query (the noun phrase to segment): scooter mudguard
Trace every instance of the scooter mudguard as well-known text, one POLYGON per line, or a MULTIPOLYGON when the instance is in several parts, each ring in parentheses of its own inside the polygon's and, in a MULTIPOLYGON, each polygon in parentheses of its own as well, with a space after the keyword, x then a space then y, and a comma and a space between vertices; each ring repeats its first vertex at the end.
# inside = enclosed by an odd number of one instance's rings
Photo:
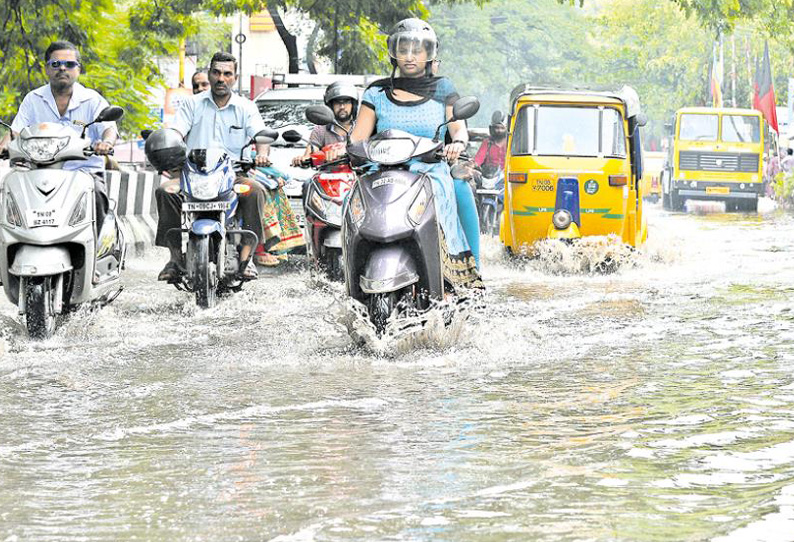
POLYGON ((193 222, 191 226, 191 232, 197 235, 204 236, 216 233, 223 235, 223 229, 219 221, 208 219, 200 219, 193 222))
POLYGON ((70 255, 67 249, 61 246, 48 246, 22 245, 16 253, 14 257, 14 261, 8 272, 16 276, 46 276, 59 274, 73 269, 70 255))
POLYGON ((341 230, 332 229, 326 236, 323 241, 323 245, 328 248, 342 248, 341 230))
POLYGON ((581 238, 580 230, 575 222, 572 222, 565 230, 559 230, 555 228, 553 224, 549 225, 547 233, 547 238, 551 239, 568 240, 577 239, 581 238))
POLYGON ((419 276, 415 261, 408 251, 403 246, 387 246, 374 249, 371 253, 360 279, 360 287, 365 294, 377 294, 394 292, 419 281, 419 276))

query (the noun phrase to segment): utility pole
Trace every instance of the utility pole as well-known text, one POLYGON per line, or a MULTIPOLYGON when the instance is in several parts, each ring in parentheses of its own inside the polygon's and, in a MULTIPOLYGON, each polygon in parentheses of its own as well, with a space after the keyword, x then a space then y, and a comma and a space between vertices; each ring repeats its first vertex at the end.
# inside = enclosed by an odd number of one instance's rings
POLYGON ((736 51, 735 34, 732 34, 731 39, 731 55, 732 59, 731 74, 731 83, 732 107, 737 108, 736 93, 736 79, 737 75, 736 66, 736 51))

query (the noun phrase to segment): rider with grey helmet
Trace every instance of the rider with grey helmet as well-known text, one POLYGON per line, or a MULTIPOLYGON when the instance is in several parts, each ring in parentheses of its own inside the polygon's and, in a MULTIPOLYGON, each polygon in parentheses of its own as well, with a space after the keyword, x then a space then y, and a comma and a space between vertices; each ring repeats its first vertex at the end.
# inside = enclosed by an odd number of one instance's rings
MULTIPOLYGON (((348 131, 352 130, 358 108, 358 90, 354 85, 340 81, 336 81, 328 86, 324 94, 324 103, 333 111, 336 122, 348 131)), ((304 160, 310 156, 312 152, 319 150, 326 146, 338 143, 344 143, 346 138, 345 132, 332 124, 316 126, 312 131, 309 138, 309 143, 304 154, 293 159, 292 164, 296 167, 304 160)))

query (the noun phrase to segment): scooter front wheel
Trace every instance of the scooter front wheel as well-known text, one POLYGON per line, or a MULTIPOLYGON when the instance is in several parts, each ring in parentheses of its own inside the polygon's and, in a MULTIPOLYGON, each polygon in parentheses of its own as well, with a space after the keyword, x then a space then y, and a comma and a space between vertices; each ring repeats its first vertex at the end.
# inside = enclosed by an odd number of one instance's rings
POLYGON ((375 294, 371 295, 369 299, 369 306, 368 308, 370 319, 376 330, 379 337, 384 333, 389 319, 396 305, 396 293, 392 292, 393 293, 375 294))
POLYGON ((53 301, 54 293, 50 277, 32 277, 26 282, 25 293, 26 327, 30 338, 39 340, 49 338, 55 332, 55 315, 53 311, 53 301))
POLYGON ((193 272, 193 290, 195 294, 197 306, 201 308, 211 308, 215 306, 217 294, 217 276, 215 267, 215 263, 211 261, 210 250, 210 238, 207 236, 191 238, 191 248, 193 252, 194 269, 193 272))

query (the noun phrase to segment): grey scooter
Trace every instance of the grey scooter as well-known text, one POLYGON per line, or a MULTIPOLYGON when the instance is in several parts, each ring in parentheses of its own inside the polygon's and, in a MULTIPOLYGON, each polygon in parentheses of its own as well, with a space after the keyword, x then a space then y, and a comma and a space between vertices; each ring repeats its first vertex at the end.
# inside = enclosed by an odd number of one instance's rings
MULTIPOLYGON (((420 137, 398 130, 386 130, 363 142, 351 144, 348 140, 347 153, 353 168, 375 163, 378 167, 375 171, 362 171, 354 188, 348 195, 343 212, 342 243, 347 295, 364 305, 377 333, 381 336, 395 311, 426 311, 433 301, 441 301, 449 285, 445 284, 443 261, 431 179, 427 175, 414 173, 406 168, 412 159, 438 163, 443 143, 438 136, 445 123, 438 128, 434 139, 420 137)), ((458 100, 453 107, 453 117, 449 122, 468 119, 478 112, 479 103, 475 97, 465 97, 458 100)), ((307 118, 315 124, 335 123, 333 113, 325 106, 313 106, 307 109, 307 118)))
MULTIPOLYGON (((62 169, 64 161, 85 159, 93 153, 88 140, 77 136, 72 128, 56 123, 43 123, 25 128, 9 145, 8 152, 14 169, 4 178, 0 197, 0 275, 6 295, 25 318, 30 338, 46 338, 54 332, 56 318, 83 303, 108 303, 121 292, 120 273, 125 257, 124 237, 111 208, 102 224, 95 228, 94 181, 89 173, 62 169)), ((102 111, 94 122, 117 121, 124 113, 120 107, 110 106, 102 111)))

